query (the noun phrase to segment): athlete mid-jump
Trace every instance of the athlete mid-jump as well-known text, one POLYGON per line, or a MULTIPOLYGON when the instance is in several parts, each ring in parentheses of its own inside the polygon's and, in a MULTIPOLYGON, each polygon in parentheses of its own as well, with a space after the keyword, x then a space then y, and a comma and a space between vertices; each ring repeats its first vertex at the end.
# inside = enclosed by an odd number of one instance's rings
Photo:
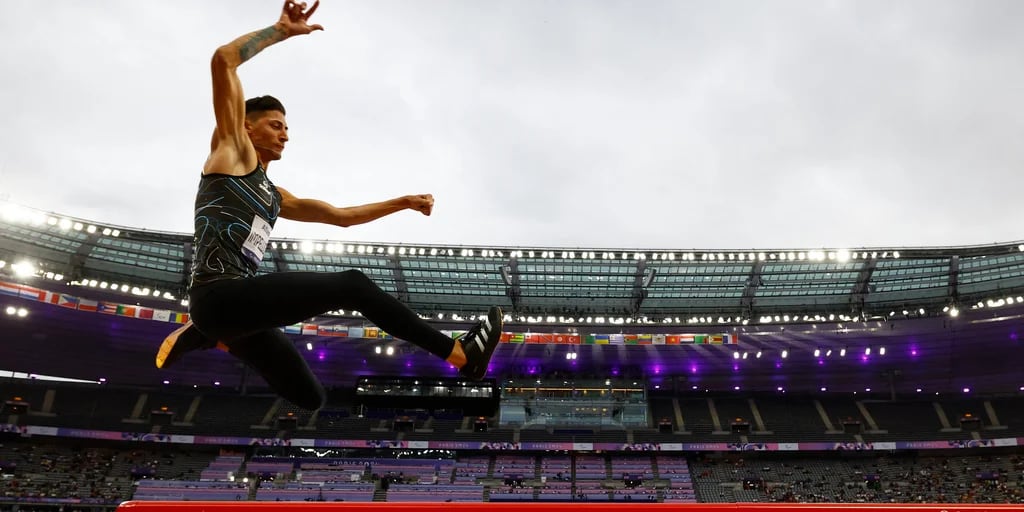
POLYGON ((324 405, 325 391, 289 338, 279 329, 335 309, 355 310, 392 336, 412 342, 456 366, 465 377, 482 379, 501 333, 502 313, 499 307, 491 307, 487 316, 457 342, 429 325, 414 312, 380 288, 358 269, 335 273, 289 272, 256 275, 277 217, 346 227, 369 222, 409 208, 430 216, 434 200, 430 194, 404 196, 379 203, 340 208, 318 200, 298 198, 271 182, 266 173, 270 163, 280 159, 288 139, 285 109, 279 101, 269 95, 245 100, 236 68, 271 45, 294 36, 308 34, 323 27, 307 22, 318 6, 286 1, 279 20, 274 25, 245 35, 217 49, 211 63, 216 128, 198 188, 195 203, 194 256, 189 290, 190 322, 169 335, 158 350, 156 366, 164 369, 192 350, 221 347, 256 370, 277 393, 298 406, 314 410, 324 405))

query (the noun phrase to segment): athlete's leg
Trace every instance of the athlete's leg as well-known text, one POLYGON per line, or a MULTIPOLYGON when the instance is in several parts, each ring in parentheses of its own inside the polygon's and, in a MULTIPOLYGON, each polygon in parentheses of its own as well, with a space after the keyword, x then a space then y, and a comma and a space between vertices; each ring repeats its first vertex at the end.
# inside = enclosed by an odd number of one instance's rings
POLYGON ((296 405, 311 410, 319 409, 325 403, 325 391, 299 352, 283 332, 275 328, 263 331, 232 341, 228 351, 246 363, 260 374, 271 388, 282 397, 296 405))
POLYGON ((234 340, 252 333, 297 323, 328 311, 339 309, 355 310, 389 334, 415 344, 445 360, 451 355, 455 345, 454 340, 435 329, 406 306, 380 288, 361 271, 351 270, 337 273, 286 272, 215 282, 193 291, 190 301, 191 318, 204 334, 233 348, 234 340))

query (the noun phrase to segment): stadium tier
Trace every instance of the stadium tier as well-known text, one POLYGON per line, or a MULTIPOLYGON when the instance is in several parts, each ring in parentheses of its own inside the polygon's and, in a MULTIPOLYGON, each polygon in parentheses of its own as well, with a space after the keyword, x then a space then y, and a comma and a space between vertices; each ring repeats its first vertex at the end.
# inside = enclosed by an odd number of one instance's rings
POLYGON ((96 510, 151 509, 147 502, 215 503, 212 508, 267 502, 304 505, 394 502, 407 507, 493 502, 500 506, 633 506, 741 503, 1024 503, 1024 378, 1019 336, 1024 320, 1024 252, 1018 243, 970 247, 740 250, 686 250, 486 247, 274 239, 261 268, 263 272, 361 270, 440 329, 452 334, 464 331, 489 304, 506 309, 506 327, 485 381, 465 381, 451 366, 389 335, 353 312, 336 311, 283 328, 328 390, 327 405, 318 411, 305 411, 268 392, 261 378, 229 355, 216 350, 191 353, 170 370, 156 370, 152 357, 162 337, 189 319, 183 293, 191 256, 187 234, 150 232, 0 204, 0 510, 96 510))

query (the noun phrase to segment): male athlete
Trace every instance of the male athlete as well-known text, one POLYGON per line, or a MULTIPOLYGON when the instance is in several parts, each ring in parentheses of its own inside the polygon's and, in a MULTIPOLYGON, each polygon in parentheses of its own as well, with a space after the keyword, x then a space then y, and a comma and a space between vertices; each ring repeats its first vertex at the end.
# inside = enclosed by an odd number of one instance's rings
POLYGON ((159 347, 155 366, 165 369, 190 351, 217 347, 226 350, 255 369, 278 394, 297 405, 312 410, 323 407, 325 391, 289 338, 278 329, 335 309, 356 310, 386 332, 413 343, 450 362, 467 378, 482 379, 501 333, 502 313, 499 307, 491 307, 487 316, 458 342, 435 329, 357 270, 332 273, 296 272, 256 275, 277 217, 299 221, 325 223, 346 227, 371 221, 408 208, 430 216, 434 200, 431 195, 413 195, 355 207, 339 208, 317 200, 298 198, 269 181, 266 173, 270 163, 281 158, 288 137, 284 106, 269 95, 245 100, 236 68, 267 47, 294 36, 308 34, 323 27, 307 24, 319 1, 306 11, 306 4, 286 0, 279 20, 274 25, 245 35, 217 49, 211 63, 216 127, 197 193, 195 207, 194 255, 189 292, 191 322, 170 334, 159 347))

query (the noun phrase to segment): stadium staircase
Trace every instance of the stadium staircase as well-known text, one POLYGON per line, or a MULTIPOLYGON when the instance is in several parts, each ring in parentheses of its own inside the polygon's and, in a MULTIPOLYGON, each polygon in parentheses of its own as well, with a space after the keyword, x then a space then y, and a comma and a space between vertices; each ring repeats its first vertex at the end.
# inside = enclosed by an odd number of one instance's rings
POLYGON ((824 408, 823 404, 819 400, 815 399, 813 402, 816 409, 826 429, 826 434, 835 434, 842 433, 842 431, 836 429, 824 408))
POLYGON ((983 405, 990 422, 990 427, 994 427, 1005 428, 1004 426, 1000 425, 998 417, 994 408, 990 400, 985 400, 983 405))
POLYGON ((676 427, 677 431, 682 432, 686 432, 684 418, 683 418, 680 404, 678 398, 672 398, 672 404, 674 412, 676 423, 676 427))

